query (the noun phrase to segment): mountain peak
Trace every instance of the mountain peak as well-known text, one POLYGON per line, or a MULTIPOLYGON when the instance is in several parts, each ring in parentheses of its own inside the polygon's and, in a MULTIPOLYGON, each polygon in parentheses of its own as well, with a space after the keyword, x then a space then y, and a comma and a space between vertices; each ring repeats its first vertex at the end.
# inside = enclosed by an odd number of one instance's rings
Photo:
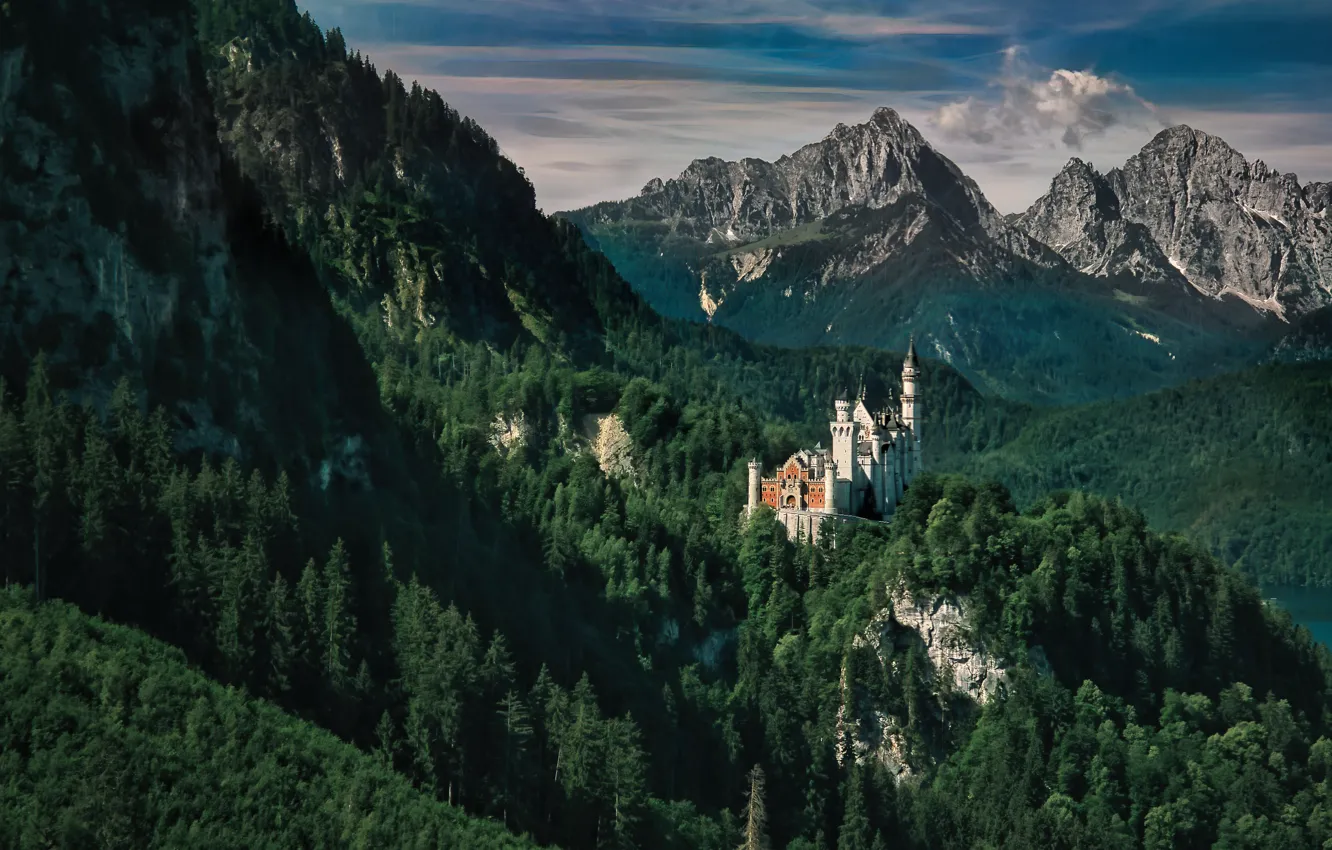
POLYGON ((1054 248, 1078 268, 1102 276, 1126 275, 1140 279, 1178 283, 1181 278, 1205 296, 1233 295, 1263 312, 1296 315, 1332 303, 1332 254, 1327 247, 1320 210, 1327 204, 1327 192, 1300 186, 1296 175, 1279 173, 1260 160, 1250 162, 1223 139, 1182 123, 1162 130, 1122 165, 1101 176, 1077 160, 1070 160, 1045 194, 1018 221, 1030 236, 1054 248))
POLYGON ((932 148, 915 127, 889 107, 880 107, 863 123, 852 126, 840 124, 820 141, 810 143, 774 162, 751 158, 727 161, 714 156, 695 159, 675 179, 649 181, 637 197, 618 204, 597 204, 595 216, 612 219, 671 220, 677 233, 708 240, 717 231, 734 240, 762 239, 776 232, 819 220, 847 207, 884 208, 911 194, 926 199, 962 227, 997 227, 998 216, 978 188, 955 165, 932 148))
POLYGON ((1210 148, 1229 153, 1238 153, 1224 139, 1185 124, 1179 124, 1161 130, 1143 147, 1142 151, 1167 147, 1190 146, 1196 149, 1210 148))
POLYGON ((1089 163, 1078 157, 1071 157, 1056 178, 1064 175, 1093 176, 1097 174, 1095 168, 1089 163))
POLYGON ((927 144, 917 129, 892 108, 884 106, 876 109, 866 122, 850 126, 840 123, 826 139, 830 140, 845 133, 870 134, 891 138, 900 142, 907 141, 914 147, 927 144))
POLYGON ((870 123, 889 126, 906 124, 905 120, 892 108, 885 106, 881 106, 876 109, 870 119, 870 123))

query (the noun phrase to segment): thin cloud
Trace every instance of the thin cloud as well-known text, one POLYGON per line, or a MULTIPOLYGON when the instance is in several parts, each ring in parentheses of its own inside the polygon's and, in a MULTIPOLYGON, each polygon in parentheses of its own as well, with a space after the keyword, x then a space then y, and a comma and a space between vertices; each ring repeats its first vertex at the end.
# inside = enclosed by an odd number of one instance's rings
POLYGON ((1067 148, 1080 149, 1086 139, 1102 135, 1113 126, 1149 127, 1164 125, 1155 105, 1140 97, 1130 85, 1088 71, 1061 69, 1041 73, 1023 60, 1019 48, 1006 49, 1002 71, 992 84, 1001 91, 998 100, 972 96, 941 106, 932 116, 931 123, 946 137, 986 144, 1056 138, 1067 148))
POLYGON ((577 139, 607 137, 615 135, 610 129, 587 122, 577 121, 543 115, 530 114, 518 116, 515 120, 516 128, 527 135, 545 138, 577 139))
POLYGON ((1001 31, 993 26, 946 21, 844 14, 840 15, 827 15, 814 21, 813 25, 831 34, 854 39, 925 35, 946 36, 991 35, 1001 31))

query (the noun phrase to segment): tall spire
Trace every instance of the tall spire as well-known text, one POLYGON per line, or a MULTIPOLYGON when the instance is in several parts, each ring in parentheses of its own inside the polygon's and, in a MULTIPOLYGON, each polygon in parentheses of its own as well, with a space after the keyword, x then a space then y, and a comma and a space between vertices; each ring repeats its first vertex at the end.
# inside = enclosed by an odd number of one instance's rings
POLYGON ((914 332, 910 336, 908 349, 906 357, 905 363, 912 365, 916 365, 917 361, 917 355, 914 340, 914 332))

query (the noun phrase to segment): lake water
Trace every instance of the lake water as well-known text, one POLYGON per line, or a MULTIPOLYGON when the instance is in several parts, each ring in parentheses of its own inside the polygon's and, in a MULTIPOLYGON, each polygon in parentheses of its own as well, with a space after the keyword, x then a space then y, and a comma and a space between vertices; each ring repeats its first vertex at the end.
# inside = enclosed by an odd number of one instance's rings
POLYGON ((1263 597, 1274 599, 1291 614, 1294 620, 1308 628, 1315 639, 1332 647, 1332 588, 1274 587, 1266 587, 1261 590, 1263 597))

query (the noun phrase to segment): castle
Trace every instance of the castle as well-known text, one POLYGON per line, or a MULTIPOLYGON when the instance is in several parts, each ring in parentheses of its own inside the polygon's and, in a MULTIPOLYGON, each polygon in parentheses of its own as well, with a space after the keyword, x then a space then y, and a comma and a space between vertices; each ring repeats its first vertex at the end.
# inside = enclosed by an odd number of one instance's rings
POLYGON ((835 418, 830 424, 832 443, 830 450, 820 446, 796 452, 780 468, 774 478, 761 478, 761 464, 756 460, 749 463, 747 516, 764 503, 774 510, 791 538, 817 541, 821 526, 829 519, 885 519, 892 515, 908 484, 922 469, 920 410, 916 393, 919 370, 913 337, 902 370, 900 408, 894 409, 891 395, 873 412, 862 387, 854 403, 842 396, 835 401, 835 418))

